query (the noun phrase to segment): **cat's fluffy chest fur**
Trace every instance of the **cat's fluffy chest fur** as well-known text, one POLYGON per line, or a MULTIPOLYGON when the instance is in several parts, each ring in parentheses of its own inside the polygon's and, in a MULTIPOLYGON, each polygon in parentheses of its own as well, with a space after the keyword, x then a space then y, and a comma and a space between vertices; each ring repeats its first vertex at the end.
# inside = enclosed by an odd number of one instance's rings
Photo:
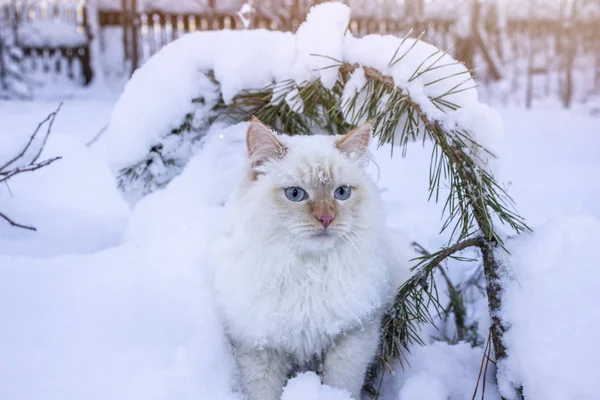
POLYGON ((251 346, 277 348, 293 356, 297 363, 308 362, 315 355, 319 355, 332 344, 335 337, 348 331, 363 328, 363 324, 378 319, 382 309, 390 297, 389 275, 377 243, 372 243, 369 249, 363 247, 360 253, 353 249, 351 244, 343 244, 335 249, 319 254, 298 255, 289 253, 289 247, 275 245, 264 247, 249 246, 247 242, 238 244, 232 235, 221 240, 220 247, 224 249, 220 259, 221 267, 217 270, 215 278, 216 287, 231 336, 251 346))

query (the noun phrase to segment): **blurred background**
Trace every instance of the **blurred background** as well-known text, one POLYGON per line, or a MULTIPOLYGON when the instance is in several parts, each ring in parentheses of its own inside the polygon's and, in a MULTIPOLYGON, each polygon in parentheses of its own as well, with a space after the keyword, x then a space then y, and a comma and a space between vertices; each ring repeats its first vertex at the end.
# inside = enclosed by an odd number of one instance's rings
MULTIPOLYGON (((443 50, 447 50, 456 58, 472 68, 480 86, 481 96, 487 101, 529 107, 540 101, 558 102, 564 107, 586 103, 596 113, 600 88, 600 0, 345 0, 352 10, 351 32, 357 36, 376 33, 383 34, 419 36, 443 50)), ((163 46, 187 32, 200 30, 260 28, 278 30, 295 31, 312 5, 322 2, 313 0, 0 0, 0 81, 3 97, 27 98, 32 93, 18 82, 28 77, 39 86, 56 85, 86 85, 108 79, 124 81, 140 65, 163 46)))

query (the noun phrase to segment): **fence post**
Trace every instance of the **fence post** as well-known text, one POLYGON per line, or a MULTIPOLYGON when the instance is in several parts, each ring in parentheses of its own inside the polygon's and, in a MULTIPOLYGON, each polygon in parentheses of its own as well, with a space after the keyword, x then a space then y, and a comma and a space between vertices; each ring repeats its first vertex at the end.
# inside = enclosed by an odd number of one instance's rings
POLYGON ((131 59, 132 63, 131 71, 132 75, 139 65, 139 53, 138 32, 138 28, 139 22, 138 17, 136 0, 131 0, 131 8, 129 11, 129 17, 131 32, 131 55, 132 55, 131 59))
POLYGON ((127 4, 127 0, 122 0, 121 3, 122 10, 121 13, 121 20, 123 35, 123 40, 124 60, 125 62, 129 60, 130 56, 129 55, 129 43, 128 36, 129 32, 128 27, 128 19, 127 4))
MULTIPOLYGON (((103 71, 93 71, 91 64, 91 56, 92 40, 98 40, 98 38, 94 38, 91 32, 88 17, 88 10, 86 5, 82 9, 82 20, 83 28, 88 39, 88 43, 85 47, 84 54, 81 55, 82 67, 82 72, 84 76, 84 82, 86 86, 91 82, 94 77, 94 73, 99 74, 103 71)), ((97 12, 96 8, 93 9, 97 12)))

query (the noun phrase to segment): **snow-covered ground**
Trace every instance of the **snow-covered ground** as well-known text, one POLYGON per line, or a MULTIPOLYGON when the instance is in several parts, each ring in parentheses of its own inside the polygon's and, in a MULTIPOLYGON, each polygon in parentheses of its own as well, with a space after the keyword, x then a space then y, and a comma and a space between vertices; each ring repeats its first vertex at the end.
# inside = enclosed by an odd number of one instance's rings
MULTIPOLYGON (((0 211, 20 222, 38 227, 38 233, 14 228, 0 220, 0 399, 236 399, 236 369, 201 266, 213 229, 223 216, 222 205, 236 182, 244 157, 244 125, 210 130, 203 149, 167 188, 147 196, 132 209, 121 199, 103 151, 85 145, 108 120, 113 102, 87 96, 66 101, 55 124, 43 156, 62 155, 63 159, 42 170, 18 176, 0 188, 0 211)), ((515 324, 507 339, 514 355, 509 364, 525 373, 508 379, 525 385, 528 399, 595 399, 594 382, 600 371, 595 361, 600 351, 595 335, 600 325, 595 305, 600 298, 593 286, 600 276, 594 251, 600 239, 600 179, 600 118, 559 109, 499 109, 507 125, 497 176, 506 183, 519 211, 539 234, 516 241, 510 265, 515 284, 510 285, 507 313, 515 324)), ((403 160, 398 154, 390 160, 388 147, 375 151, 390 225, 404 230, 428 249, 438 249, 448 238, 439 234, 441 206, 427 202, 429 148, 414 143, 403 160)), ((471 397, 477 381, 483 348, 437 343, 413 351, 407 371, 396 366, 396 377, 385 380, 385 399, 462 399, 471 397)), ((53 101, 0 103, 0 158, 6 158, 16 135, 26 139, 41 119, 58 105, 53 101)), ((343 399, 345 395, 329 388, 320 388, 313 375, 301 375, 285 390, 284 399, 343 399)), ((498 392, 488 371, 486 399, 498 398, 498 392)))

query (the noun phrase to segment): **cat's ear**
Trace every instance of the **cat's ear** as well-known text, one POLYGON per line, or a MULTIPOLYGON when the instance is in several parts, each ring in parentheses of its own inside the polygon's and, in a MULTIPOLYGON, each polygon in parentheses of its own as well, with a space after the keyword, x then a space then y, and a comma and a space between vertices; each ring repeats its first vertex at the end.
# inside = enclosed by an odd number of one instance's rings
POLYGON ((354 154, 358 156, 361 156, 367 153, 372 133, 372 124, 370 120, 364 124, 355 128, 345 135, 336 140, 335 145, 340 151, 349 155, 354 154))
POLYGON ((252 119, 248 128, 246 140, 248 155, 251 165, 254 168, 269 160, 276 158, 282 158, 285 154, 287 150, 285 146, 281 143, 270 129, 254 116, 252 119))

